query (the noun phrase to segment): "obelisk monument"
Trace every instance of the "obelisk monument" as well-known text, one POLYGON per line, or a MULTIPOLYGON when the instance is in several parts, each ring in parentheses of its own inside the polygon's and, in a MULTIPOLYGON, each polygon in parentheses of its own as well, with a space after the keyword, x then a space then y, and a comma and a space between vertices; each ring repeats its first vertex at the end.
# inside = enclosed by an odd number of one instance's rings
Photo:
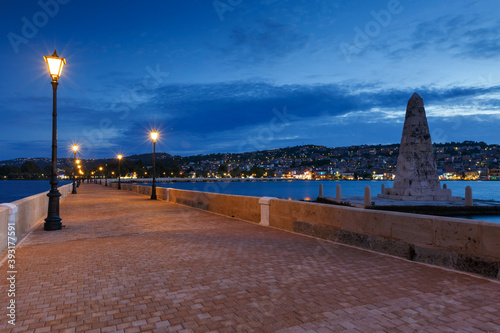
POLYGON ((385 188, 384 192, 377 197, 400 200, 416 200, 441 201, 462 200, 458 197, 452 197, 451 190, 441 188, 436 166, 431 139, 428 126, 423 99, 415 92, 408 102, 399 153, 393 186, 393 188, 385 188))

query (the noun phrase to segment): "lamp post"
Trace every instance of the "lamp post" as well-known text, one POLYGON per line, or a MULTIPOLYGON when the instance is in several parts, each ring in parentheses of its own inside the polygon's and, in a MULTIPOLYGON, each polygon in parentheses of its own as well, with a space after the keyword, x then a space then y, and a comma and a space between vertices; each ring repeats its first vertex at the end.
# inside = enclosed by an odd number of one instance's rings
POLYGON ((152 185, 152 189, 151 200, 156 200, 157 198, 156 192, 155 175, 155 146, 158 135, 159 134, 155 131, 151 132, 151 138, 153 142, 153 161, 152 168, 153 176, 152 181, 153 179, 152 185))
POLYGON ((99 167, 100 173, 99 184, 102 185, 102 173, 103 167, 99 167))
POLYGON ((120 153, 117 157, 119 162, 118 163, 118 186, 117 188, 121 190, 121 175, 120 168, 121 160, 123 157, 120 153))
POLYGON ((76 155, 78 148, 78 146, 77 145, 73 145, 72 148, 74 153, 73 168, 73 181, 72 194, 77 194, 76 187, 75 179, 76 167, 76 155))
POLYGON ((58 80, 61 74, 63 66, 67 63, 64 58, 60 58, 54 50, 53 56, 44 56, 44 59, 48 65, 49 73, 52 79, 53 97, 52 147, 51 166, 51 177, 50 181, 51 189, 47 195, 49 198, 47 219, 45 219, 44 230, 49 231, 59 230, 62 229, 62 220, 59 216, 59 198, 61 195, 57 188, 58 184, 57 171, 57 92, 58 80))

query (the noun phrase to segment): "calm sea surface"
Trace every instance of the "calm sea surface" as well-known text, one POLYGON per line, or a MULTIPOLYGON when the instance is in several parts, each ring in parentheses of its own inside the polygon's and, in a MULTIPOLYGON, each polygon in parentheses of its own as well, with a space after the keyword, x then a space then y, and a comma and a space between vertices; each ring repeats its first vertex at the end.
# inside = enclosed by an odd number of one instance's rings
MULTIPOLYGON (((342 188, 342 196, 363 196, 365 186, 370 185, 373 197, 381 192, 381 185, 383 184, 387 187, 392 187, 392 181, 293 181, 289 181, 260 181, 228 182, 184 182, 158 183, 157 186, 199 191, 211 192, 229 194, 255 196, 268 196, 289 199, 293 199, 300 200, 304 199, 314 200, 318 196, 319 184, 323 184, 324 196, 336 196, 336 184, 340 184, 342 188)), ((465 186, 471 186, 474 199, 500 201, 500 181, 453 181, 451 182, 441 182, 441 184, 446 184, 454 196, 465 197, 465 186)))
MULTIPOLYGON (((319 184, 323 184, 324 196, 335 196, 337 183, 342 185, 342 196, 363 196, 365 186, 370 185, 373 197, 380 192, 382 183, 387 187, 392 187, 392 181, 245 181, 243 182, 184 182, 158 183, 157 186, 199 191, 228 194, 255 196, 269 196, 287 199, 308 200, 314 200, 318 195, 319 184)), ((49 190, 51 184, 47 181, 2 180, 0 184, 0 202, 10 202, 49 190)), ((440 184, 446 183, 448 188, 452 190, 453 195, 464 197, 466 186, 471 186, 473 193, 473 198, 477 200, 487 200, 500 201, 500 181, 447 181, 440 184)), ((481 216, 476 219, 500 222, 500 216, 487 217, 481 216)), ((60 181, 60 186, 70 183, 70 181, 60 181)))
MULTIPOLYGON (((12 202, 23 198, 44 192, 48 192, 50 189, 50 184, 48 180, 0 180, 0 203, 12 202)), ((58 186, 66 185, 71 181, 60 181, 58 186)))

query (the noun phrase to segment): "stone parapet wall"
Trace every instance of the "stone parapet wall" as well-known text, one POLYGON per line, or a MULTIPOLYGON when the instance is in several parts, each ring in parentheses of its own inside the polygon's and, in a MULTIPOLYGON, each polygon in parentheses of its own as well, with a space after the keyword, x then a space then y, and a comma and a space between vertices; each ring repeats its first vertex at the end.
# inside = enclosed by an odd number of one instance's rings
POLYGON ((232 195, 192 191, 173 189, 169 189, 170 192, 169 201, 206 210, 220 214, 248 221, 259 223, 261 219, 261 208, 259 202, 259 197, 232 195))
MULTIPOLYGON (((156 193, 158 199, 180 204, 209 211, 228 216, 248 221, 260 223, 260 210, 259 197, 243 196, 232 195, 193 191, 182 190, 170 188, 156 187, 156 193)), ((151 194, 151 186, 125 184, 121 184, 122 190, 126 190, 150 196, 151 194)), ((117 189, 118 183, 114 183, 110 185, 117 189)))
POLYGON ((10 218, 9 210, 8 208, 0 207, 0 254, 4 254, 3 253, 6 249, 8 245, 8 225, 10 218))
MULTIPOLYGON (((42 223, 48 212, 48 200, 47 192, 44 192, 9 203, 11 207, 17 208, 17 210, 14 214, 15 222, 15 233, 17 238, 19 239, 29 230, 40 223, 42 223)), ((11 217, 11 213, 9 212, 9 208, 0 207, 0 254, 7 248, 7 234, 8 228, 7 226, 11 217)), ((58 188, 60 193, 61 193, 60 202, 72 191, 72 184, 68 184, 58 188)))

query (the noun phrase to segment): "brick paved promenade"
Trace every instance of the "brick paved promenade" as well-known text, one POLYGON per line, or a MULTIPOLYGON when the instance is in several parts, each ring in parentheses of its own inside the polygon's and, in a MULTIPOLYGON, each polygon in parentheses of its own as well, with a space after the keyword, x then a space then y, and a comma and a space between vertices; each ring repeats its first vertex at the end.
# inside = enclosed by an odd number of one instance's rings
POLYGON ((78 195, 69 195, 60 208, 65 227, 62 231, 44 232, 41 225, 29 235, 17 249, 17 273, 16 290, 17 322, 15 327, 6 324, 7 287, 5 262, 0 267, 1 304, 0 331, 5 332, 145 332, 276 332, 500 332, 500 284, 489 280, 449 271, 265 227, 186 207, 160 201, 150 201, 147 197, 92 184, 85 184, 78 189, 78 195))

